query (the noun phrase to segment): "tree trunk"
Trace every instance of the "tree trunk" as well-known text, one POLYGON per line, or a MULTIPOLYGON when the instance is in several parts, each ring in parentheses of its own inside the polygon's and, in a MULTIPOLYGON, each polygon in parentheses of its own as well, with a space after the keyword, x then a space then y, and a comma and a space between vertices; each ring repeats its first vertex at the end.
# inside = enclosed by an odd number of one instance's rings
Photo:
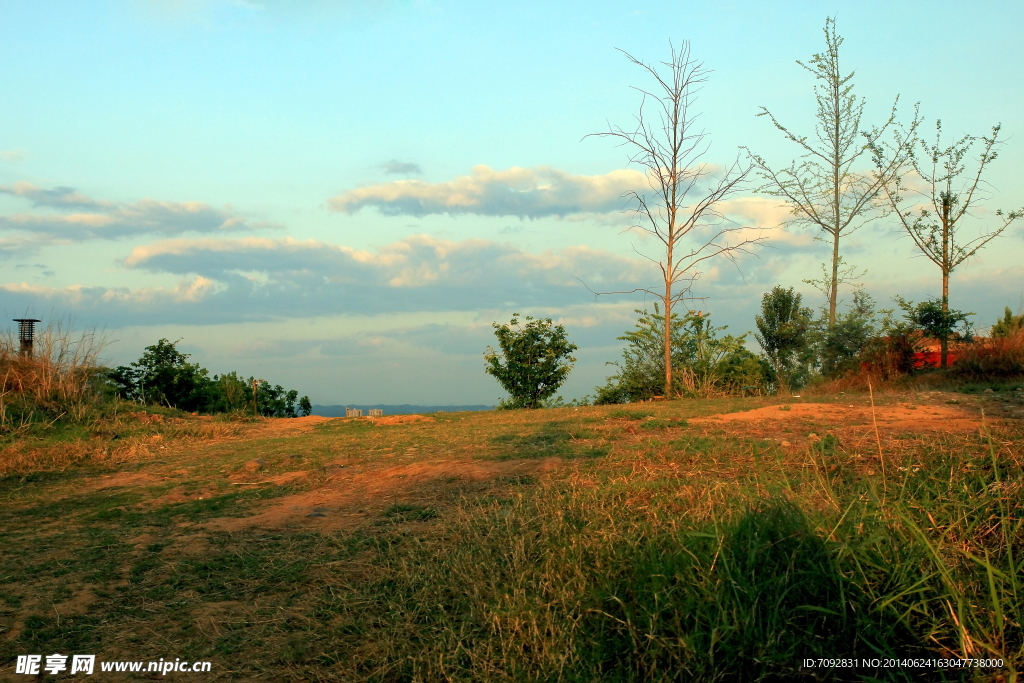
MULTIPOLYGON (((942 310, 944 318, 948 313, 949 307, 948 302, 949 296, 948 291, 949 287, 950 265, 950 233, 949 214, 952 206, 948 192, 943 198, 942 233, 942 310)), ((948 368, 948 332, 945 332, 940 342, 940 368, 948 368)))
MULTIPOLYGON (((942 311, 944 315, 948 314, 949 307, 948 303, 949 273, 944 267, 942 279, 942 311)), ((945 369, 948 365, 948 333, 940 341, 940 367, 945 369)))
POLYGON ((676 173, 678 166, 677 158, 673 156, 673 168, 670 173, 671 195, 666 203, 668 212, 667 249, 665 265, 664 324, 665 387, 664 396, 666 400, 673 398, 672 348, 672 290, 674 266, 674 250, 676 235, 676 219, 677 199, 676 195, 677 181, 676 173))
POLYGON ((671 283, 667 281, 664 302, 664 350, 665 372, 665 382, 664 395, 666 399, 672 398, 673 385, 671 343, 671 327, 672 323, 671 318, 672 312, 671 283))
POLYGON ((829 327, 835 324, 837 304, 838 276, 839 258, 839 232, 834 233, 832 261, 832 278, 829 301, 829 327))
POLYGON ((839 244, 841 229, 840 180, 841 156, 841 126, 842 122, 841 81, 837 55, 835 60, 831 83, 834 114, 832 135, 833 153, 832 163, 833 179, 833 242, 831 291, 829 303, 829 327, 834 326, 836 317, 838 283, 839 251, 839 244))

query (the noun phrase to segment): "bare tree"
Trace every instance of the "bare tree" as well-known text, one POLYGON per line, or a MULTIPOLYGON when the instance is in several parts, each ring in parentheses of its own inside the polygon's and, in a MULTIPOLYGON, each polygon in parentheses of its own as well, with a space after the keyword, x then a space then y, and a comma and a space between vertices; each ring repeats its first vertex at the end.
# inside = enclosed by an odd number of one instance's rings
POLYGON ((727 222, 717 205, 740 188, 751 167, 741 165, 738 157, 731 166, 716 174, 711 165, 703 161, 710 145, 705 132, 695 126, 699 114, 694 111, 697 94, 710 73, 701 63, 691 58, 689 41, 685 41, 678 49, 670 44, 671 60, 657 64, 646 63, 623 51, 630 61, 644 70, 654 81, 652 89, 636 88, 643 96, 635 126, 629 129, 610 125, 608 131, 591 135, 615 138, 630 151, 630 162, 645 168, 651 191, 650 195, 633 192, 624 195, 635 202, 638 223, 630 227, 658 240, 664 249, 656 258, 637 252, 658 266, 662 282, 657 289, 639 288, 622 293, 646 292, 661 300, 666 323, 664 329, 665 397, 674 395, 672 364, 672 309, 677 302, 691 299, 692 284, 701 276, 700 267, 705 261, 720 256, 734 261, 737 254, 759 239, 731 235, 742 227, 725 227, 727 222), (648 106, 657 113, 648 114, 648 106))
MULTIPOLYGON (((990 138, 966 135, 948 146, 943 147, 941 121, 936 121, 935 142, 931 144, 915 136, 909 157, 899 173, 889 177, 883 186, 886 199, 919 250, 940 269, 942 282, 941 304, 943 317, 949 315, 949 281, 953 271, 1006 229, 1013 222, 1024 215, 1024 208, 1006 213, 1000 209, 995 211, 995 225, 963 241, 959 240, 960 222, 966 218, 978 218, 971 213, 990 198, 984 187, 982 175, 987 165, 996 159, 1000 125, 993 126, 990 138), (968 171, 966 159, 972 147, 980 140, 981 150, 975 171, 968 171)), ((894 158, 901 155, 899 140, 893 145, 878 145, 874 148, 876 164, 879 168, 887 168, 894 158)), ((947 367, 948 339, 944 336, 941 340, 941 367, 947 367)))
MULTIPOLYGON (((814 87, 817 106, 815 140, 795 134, 763 106, 758 116, 768 116, 776 128, 802 149, 802 158, 781 169, 775 170, 760 156, 752 154, 753 162, 765 182, 757 191, 783 198, 796 217, 791 223, 815 226, 823 232, 822 241, 832 242, 831 273, 826 270, 824 279, 807 281, 825 291, 829 307, 829 325, 835 324, 838 289, 841 283, 856 277, 852 268, 845 268, 840 252, 840 240, 871 220, 876 199, 882 187, 898 170, 902 159, 898 154, 874 174, 856 171, 855 164, 869 161, 867 154, 896 120, 896 102, 885 125, 866 131, 860 129, 865 101, 854 96, 852 80, 855 73, 843 75, 840 69, 839 52, 843 39, 836 34, 834 19, 826 19, 824 30, 827 51, 813 56, 809 63, 796 62, 821 82, 814 87)), ((916 115, 910 131, 917 125, 916 115)))

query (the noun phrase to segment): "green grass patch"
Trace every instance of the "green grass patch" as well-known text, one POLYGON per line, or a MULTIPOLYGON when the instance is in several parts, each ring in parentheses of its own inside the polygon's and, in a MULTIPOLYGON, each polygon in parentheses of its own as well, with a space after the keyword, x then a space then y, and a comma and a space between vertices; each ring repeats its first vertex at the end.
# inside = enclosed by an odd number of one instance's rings
POLYGON ((655 413, 653 411, 637 410, 618 409, 612 411, 607 414, 607 417, 612 419, 641 420, 649 417, 653 417, 655 413))
POLYGON ((390 520, 396 522, 423 521, 433 519, 440 515, 436 509, 413 504, 397 503, 388 507, 384 512, 384 516, 390 520))
POLYGON ((522 459, 556 457, 568 459, 577 458, 591 458, 606 455, 610 450, 606 445, 589 443, 600 435, 572 421, 570 422, 552 422, 544 424, 537 430, 529 433, 501 434, 491 438, 490 443, 497 449, 497 459, 522 459))

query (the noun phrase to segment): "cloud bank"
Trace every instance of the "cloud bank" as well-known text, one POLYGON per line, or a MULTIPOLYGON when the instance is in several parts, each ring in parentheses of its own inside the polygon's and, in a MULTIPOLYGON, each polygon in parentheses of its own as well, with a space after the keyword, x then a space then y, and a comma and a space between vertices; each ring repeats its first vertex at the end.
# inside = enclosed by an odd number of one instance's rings
POLYGON ((202 202, 177 202, 146 199, 131 203, 121 203, 91 198, 69 187, 40 188, 30 183, 20 182, 10 186, 0 186, 0 193, 26 200, 35 208, 45 212, 22 212, 0 216, 0 230, 17 234, 12 238, 0 238, 0 253, 10 254, 34 249, 47 244, 63 244, 98 239, 113 239, 144 234, 175 235, 189 232, 210 233, 257 229, 270 225, 265 223, 253 223, 229 208, 219 209, 202 202))
POLYGON ((414 179, 399 180, 351 190, 328 200, 330 210, 352 214, 366 207, 374 207, 386 215, 408 215, 420 217, 431 214, 502 216, 536 218, 593 212, 602 213, 621 210, 623 206, 623 193, 648 189, 645 174, 635 170, 616 170, 604 175, 585 176, 572 174, 547 166, 531 168, 514 167, 502 172, 483 165, 473 167, 471 175, 458 177, 450 181, 435 183, 414 179))
POLYGON ((596 290, 623 289, 652 278, 653 273, 648 263, 583 246, 532 253, 510 244, 480 240, 450 241, 417 234, 374 250, 364 250, 313 240, 246 238, 170 239, 134 248, 123 264, 128 268, 178 278, 178 286, 135 290, 75 286, 58 290, 15 283, 3 286, 16 308, 42 303, 64 303, 79 312, 102 317, 112 325, 126 321, 199 322, 255 321, 341 314, 373 314, 424 311, 459 311, 560 306, 594 300, 580 279, 596 290))

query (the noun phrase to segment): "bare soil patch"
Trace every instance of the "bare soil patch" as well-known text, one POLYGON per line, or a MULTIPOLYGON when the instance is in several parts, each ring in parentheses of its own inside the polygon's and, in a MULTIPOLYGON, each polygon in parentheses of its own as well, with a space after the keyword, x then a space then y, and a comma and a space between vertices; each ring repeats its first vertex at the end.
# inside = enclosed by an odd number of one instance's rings
POLYGON ((369 417, 361 419, 371 420, 374 424, 385 425, 389 425, 406 424, 420 422, 435 422, 434 418, 419 414, 411 414, 407 415, 397 415, 377 417, 369 417))
POLYGON ((82 488, 95 491, 119 487, 145 486, 160 483, 164 479, 151 474, 136 472, 122 472, 110 475, 102 475, 87 482, 82 488))
POLYGON ((73 597, 60 603, 53 605, 53 612, 63 617, 83 615, 89 613, 91 607, 96 603, 97 599, 93 591, 94 586, 90 584, 77 586, 73 597))
POLYGON ((758 423, 765 425, 778 422, 800 421, 813 422, 833 428, 868 426, 873 427, 876 422, 880 430, 918 432, 932 431, 953 432, 964 432, 979 429, 982 425, 982 419, 980 414, 962 407, 900 404, 893 406, 877 406, 873 417, 871 407, 835 404, 809 403, 794 403, 785 405, 760 408, 754 410, 694 419, 690 422, 707 424, 737 422, 758 423))
POLYGON ((314 489, 274 499, 268 507, 255 515, 243 518, 227 517, 213 519, 199 526, 209 531, 238 531, 250 528, 277 528, 300 526, 323 530, 350 529, 361 525, 370 514, 365 510, 378 508, 393 501, 395 496, 428 482, 439 480, 483 481, 505 476, 543 473, 557 468, 562 461, 558 458, 495 461, 455 460, 414 463, 364 472, 350 472, 343 468, 328 476, 323 485, 314 489))
POLYGON ((254 425, 253 433, 246 434, 246 437, 264 437, 270 435, 290 435, 313 430, 317 425, 337 419, 321 416, 312 415, 304 417, 288 418, 264 418, 254 425))

